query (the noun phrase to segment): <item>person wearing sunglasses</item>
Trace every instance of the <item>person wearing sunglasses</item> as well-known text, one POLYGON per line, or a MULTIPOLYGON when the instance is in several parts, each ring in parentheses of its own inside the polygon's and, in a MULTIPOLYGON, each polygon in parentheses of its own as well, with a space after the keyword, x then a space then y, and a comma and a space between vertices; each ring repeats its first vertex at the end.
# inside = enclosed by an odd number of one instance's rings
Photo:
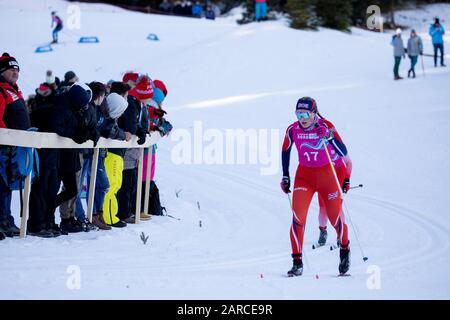
POLYGON ((348 236, 348 230, 342 210, 341 192, 342 180, 337 184, 336 177, 331 165, 335 168, 337 176, 345 177, 346 169, 343 158, 347 155, 346 147, 340 140, 336 138, 323 119, 318 116, 317 102, 309 97, 303 97, 297 101, 295 114, 298 119, 287 128, 282 149, 282 155, 283 177, 280 185, 284 193, 290 193, 290 177, 289 172, 290 154, 293 144, 297 147, 299 161, 294 182, 292 205, 293 220, 290 231, 290 236, 292 249, 293 267, 288 272, 288 276, 300 276, 303 272, 302 252, 304 232, 308 211, 313 195, 317 192, 323 200, 329 220, 338 233, 341 247, 339 269, 340 274, 345 274, 350 268, 350 252, 348 236), (330 165, 329 155, 333 163, 330 165), (327 147, 328 155, 325 150, 327 147))

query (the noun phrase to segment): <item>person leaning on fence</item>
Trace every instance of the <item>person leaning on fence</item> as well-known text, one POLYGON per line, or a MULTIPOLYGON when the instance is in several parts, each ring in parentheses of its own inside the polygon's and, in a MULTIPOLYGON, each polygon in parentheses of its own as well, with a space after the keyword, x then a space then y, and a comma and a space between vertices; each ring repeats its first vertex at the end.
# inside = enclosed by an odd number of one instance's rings
POLYGON ((415 64, 416 66, 418 60, 418 56, 423 54, 423 43, 420 37, 419 37, 414 29, 412 29, 410 38, 408 39, 407 48, 407 53, 409 58, 411 62, 411 66, 409 70, 408 71, 408 78, 412 75, 413 79, 414 78, 416 77, 415 68, 415 64))
MULTIPOLYGON (((122 221, 117 217, 118 211, 118 204, 117 193, 120 189, 122 184, 122 178, 124 163, 125 148, 109 148, 105 160, 105 168, 109 183, 110 186, 107 193, 106 193, 103 205, 103 220, 108 225, 119 228, 126 227, 126 223, 122 221)), ((128 105, 126 92, 123 96, 116 93, 110 93, 106 98, 106 107, 109 117, 113 119, 116 122, 125 111, 128 105)), ((129 141, 132 137, 131 133, 125 131, 125 140, 129 141)), ((119 125, 119 129, 124 129, 119 125)))
MULTIPOLYGON (((45 230, 45 217, 53 215, 51 213, 54 209, 54 204, 56 195, 59 189, 58 174, 59 150, 52 148, 38 148, 36 150, 39 156, 39 174, 32 183, 29 204, 30 217, 28 225, 33 229, 27 231, 39 236, 48 237, 53 237, 53 232, 45 230)), ((31 110, 30 117, 32 126, 38 129, 39 132, 54 132, 54 128, 53 123, 49 121, 55 109, 57 90, 56 86, 52 85, 53 79, 49 78, 47 82, 43 83, 35 90, 36 94, 31 106, 31 110)))
MULTIPOLYGON (((30 121, 27 109, 26 103, 18 86, 17 83, 19 77, 20 69, 19 65, 16 59, 7 53, 4 53, 0 58, 0 128, 5 128, 23 130, 30 128, 30 121)), ((16 236, 20 234, 20 231, 15 224, 14 219, 11 213, 11 203, 12 195, 11 184, 20 177, 17 176, 17 163, 13 160, 15 154, 16 148, 11 146, 4 146, 0 145, 0 234, 8 236, 16 236)))
MULTIPOLYGON (((106 168, 105 165, 105 159, 108 153, 108 149, 100 149, 99 153, 97 174, 96 179, 96 188, 94 197, 93 220, 93 224, 102 230, 110 230, 111 226, 107 224, 104 219, 103 209, 104 205, 104 200, 108 191, 110 186, 106 168)), ((120 110, 120 104, 113 104, 110 97, 110 101, 109 106, 106 99, 101 104, 97 106, 97 129, 102 137, 109 139, 120 140, 125 141, 127 138, 125 131, 118 127, 117 120, 118 114, 123 111, 120 110), (111 109, 111 114, 114 118, 110 117, 110 111, 111 109)), ((88 188, 89 190, 90 178, 90 168, 88 171, 88 188)))
MULTIPOLYGON (((83 183, 86 178, 89 178, 91 172, 93 149, 81 149, 80 151, 81 171, 77 172, 78 193, 74 203, 71 201, 66 202, 67 206, 63 204, 60 208, 61 214, 70 217, 76 217, 75 225, 80 226, 83 231, 88 232, 92 230, 96 230, 98 227, 90 222, 85 213, 81 200, 83 189, 83 183)), ((91 128, 93 135, 100 136, 100 134, 97 129, 97 110, 101 104, 102 104, 106 94, 106 90, 105 85, 99 82, 93 81, 88 85, 92 93, 92 98, 89 104, 89 118, 96 123, 95 124, 94 128, 91 128)), ((95 189, 94 204, 96 203, 98 190, 103 190, 102 181, 100 177, 95 189)), ((98 167, 101 167, 101 162, 102 158, 100 154, 99 159, 99 163, 98 167)), ((106 151, 99 153, 106 155, 106 151)), ((103 197, 101 202, 103 205, 103 197)), ((85 200, 88 200, 87 195, 85 200)))
MULTIPOLYGON (((153 98, 143 101, 143 103, 148 107, 149 121, 149 131, 158 132, 163 137, 169 135, 172 129, 172 125, 164 117, 166 113, 162 108, 163 101, 167 95, 167 88, 161 80, 156 80, 153 82, 155 87, 154 90, 153 98)), ((152 145, 152 158, 150 172, 150 187, 149 210, 150 215, 161 215, 163 214, 161 205, 159 199, 159 194, 158 189, 154 180, 156 163, 156 153, 157 145, 152 145)), ((144 209, 145 199, 145 191, 146 175, 148 163, 148 153, 145 151, 144 156, 142 182, 141 213, 144 209)))
MULTIPOLYGON (((118 217, 127 223, 135 223, 138 168, 139 157, 141 148, 130 148, 126 150, 124 157, 124 165, 122 185, 117 194, 119 210, 118 217)), ((121 94, 128 92, 128 106, 124 113, 119 119, 119 123, 125 130, 138 137, 138 144, 142 145, 146 142, 146 138, 148 123, 148 115, 145 108, 142 108, 137 91, 136 86, 132 89, 127 83, 121 82, 114 82, 111 87, 111 92, 115 92, 121 94)), ((149 220, 146 217, 141 215, 141 220, 149 220)), ((127 78, 125 74, 124 78, 127 78)))
MULTIPOLYGON (((62 191, 56 196, 56 207, 59 207, 61 218, 60 228, 64 234, 69 233, 75 233, 83 231, 89 231, 85 217, 81 219, 76 219, 76 200, 79 193, 79 189, 81 172, 81 161, 84 159, 80 153, 81 149, 60 149, 60 165, 58 169, 59 176, 63 184, 62 191)), ((79 110, 74 113, 81 128, 76 139, 81 143, 89 140, 93 140, 95 144, 99 139, 99 135, 96 130, 96 114, 92 107, 88 103, 79 110)), ((89 94, 90 98, 89 103, 92 98, 92 90, 85 84, 74 84, 73 86, 82 85, 84 90, 89 94)))
MULTIPOLYGON (((30 196, 30 211, 28 223, 28 234, 41 237, 55 237, 61 235, 62 231, 55 222, 55 209, 63 202, 76 196, 77 190, 75 174, 81 167, 77 149, 50 149, 43 153, 46 159, 40 161, 41 165, 39 179, 32 186, 30 196), (63 177, 66 189, 61 194, 57 195, 63 177)), ((42 110, 41 121, 44 125, 38 130, 44 132, 53 132, 63 137, 70 138, 78 144, 97 137, 92 137, 91 124, 86 121, 85 117, 88 104, 91 99, 90 89, 84 84, 76 83, 65 92, 60 94, 56 94, 54 100, 46 110, 42 110)))
MULTIPOLYGON (((109 182, 106 173, 104 162, 107 153, 107 149, 101 147, 99 151, 94 194, 93 210, 92 225, 87 218, 81 202, 81 187, 85 177, 87 180, 87 189, 89 192, 90 184, 90 179, 93 155, 93 149, 84 149, 83 154, 83 163, 79 187, 80 192, 78 194, 75 213, 79 221, 84 221, 83 226, 85 231, 97 228, 104 230, 109 230, 112 228, 106 225, 103 220, 103 202, 106 194, 109 188, 109 182)), ((110 126, 107 134, 104 129, 101 133, 100 131, 99 124, 103 126, 102 128, 106 127, 107 120, 104 118, 102 107, 104 104, 106 93, 106 86, 99 82, 94 81, 94 82, 89 83, 89 87, 92 91, 92 99, 90 103, 90 107, 95 113, 96 125, 96 129, 99 134, 106 138, 115 138, 118 136, 110 136, 110 126)), ((122 132, 122 136, 120 140, 124 140, 126 135, 122 132)), ((87 191, 86 201, 90 199, 87 191)), ((112 126, 116 123, 113 121, 112 126)))

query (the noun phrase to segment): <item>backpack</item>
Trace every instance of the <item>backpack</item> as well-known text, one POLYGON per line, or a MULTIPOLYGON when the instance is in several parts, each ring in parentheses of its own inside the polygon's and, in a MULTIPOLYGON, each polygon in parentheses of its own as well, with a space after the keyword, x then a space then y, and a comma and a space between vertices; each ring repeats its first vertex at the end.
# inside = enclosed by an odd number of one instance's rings
POLYGON ((0 150, 0 178, 3 178, 4 182, 9 186, 10 190, 22 190, 24 187, 24 179, 31 174, 33 180, 39 175, 39 160, 37 152, 32 148, 26 147, 4 146, 0 150))
POLYGON ((159 194, 159 190, 156 185, 154 181, 150 181, 150 194, 149 205, 149 209, 148 213, 151 215, 155 215, 162 216, 163 214, 163 210, 165 210, 165 208, 161 206, 159 194))

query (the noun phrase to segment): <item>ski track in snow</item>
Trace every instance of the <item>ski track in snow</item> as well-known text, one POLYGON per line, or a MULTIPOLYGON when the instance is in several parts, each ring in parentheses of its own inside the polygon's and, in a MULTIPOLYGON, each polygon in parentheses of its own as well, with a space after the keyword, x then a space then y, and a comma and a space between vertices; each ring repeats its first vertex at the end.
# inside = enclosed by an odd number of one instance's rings
MULTIPOLYGON (((446 298, 450 297, 449 259, 450 253, 448 216, 442 210, 448 208, 448 196, 442 190, 448 181, 448 147, 444 141, 448 134, 449 68, 433 68, 429 57, 425 58, 426 74, 424 78, 418 62, 418 79, 392 83, 390 36, 356 29, 349 35, 325 29, 318 32, 295 31, 284 27, 282 22, 237 26, 229 18, 209 24, 199 20, 178 19, 128 12, 98 5, 81 4, 84 11, 83 31, 62 33, 63 43, 56 46, 50 55, 34 55, 35 44, 48 37, 48 32, 39 27, 47 22, 47 12, 25 10, 22 17, 33 18, 33 30, 27 28, 28 19, 17 29, 19 41, 4 49, 19 56, 22 73, 20 83, 25 92, 32 93, 49 66, 59 75, 73 67, 79 76, 103 81, 132 69, 166 80, 170 91, 167 102, 170 119, 176 128, 192 128, 192 121, 201 120, 210 128, 279 128, 281 133, 292 119, 292 107, 299 95, 313 95, 349 143, 354 166, 352 180, 365 182, 364 189, 351 190, 345 199, 355 230, 347 217, 352 251, 351 277, 337 278, 339 250, 329 251, 329 243, 336 242, 334 230, 328 225, 328 245, 313 251, 310 247, 318 238, 317 197, 313 199, 308 216, 304 243, 305 269, 302 277, 287 279, 286 272, 291 265, 289 231, 292 215, 287 198, 279 189, 279 176, 261 176, 257 167, 236 165, 214 166, 203 165, 177 166, 170 161, 170 141, 162 141, 157 153, 157 178, 163 204, 179 221, 166 217, 154 217, 151 221, 129 226, 123 230, 83 233, 51 239, 8 239, 0 242, 0 285, 11 290, 0 292, 0 298, 59 298, 248 299, 446 298), (367 268, 372 265, 380 266, 384 289, 378 292, 366 289, 367 268), (67 290, 68 265, 80 265, 83 285, 80 291, 67 290), (101 43, 81 45, 76 43, 81 33, 90 33, 96 26, 101 43), (126 22, 134 26, 147 25, 135 34, 130 33, 120 24, 126 22), (159 43, 144 41, 147 31, 158 33, 161 39, 159 43), (130 52, 128 60, 122 51, 123 39, 129 40, 130 52), (373 142, 377 157, 367 157, 368 143, 373 142), (369 260, 365 264, 356 239, 355 231, 369 260), (139 238, 141 231, 150 236, 148 244, 144 246, 139 238), (82 64, 67 62, 87 55, 82 64), (419 181, 421 188, 406 186, 419 181), (107 26, 100 23, 104 18, 112 23, 107 26), (180 190, 180 196, 176 198, 172 190, 180 190), (412 158, 406 158, 401 152, 409 153, 412 158), (416 129, 419 119, 422 131, 416 129), (424 174, 421 166, 428 165, 424 174)), ((430 45, 425 24, 421 23, 422 29, 417 28, 429 50, 430 45)), ((9 20, 18 10, 0 1, 9 20)), ((58 0, 49 0, 46 5, 55 5, 61 12, 66 4, 58 0)), ((14 213, 18 222, 18 195, 14 192, 14 213)), ((28 8, 28 1, 18 0, 13 5, 28 8)), ((450 12, 448 7, 434 7, 439 12, 450 12)), ((401 67, 403 74, 409 63, 403 59, 401 67)))

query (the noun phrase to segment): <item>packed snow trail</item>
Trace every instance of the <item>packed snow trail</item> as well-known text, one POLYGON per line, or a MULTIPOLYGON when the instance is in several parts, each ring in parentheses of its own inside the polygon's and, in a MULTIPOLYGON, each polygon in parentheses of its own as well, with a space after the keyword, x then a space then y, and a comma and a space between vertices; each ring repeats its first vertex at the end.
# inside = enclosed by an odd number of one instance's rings
MULTIPOLYGON (((450 233, 448 182, 450 178, 450 151, 448 146, 450 111, 450 68, 432 68, 432 58, 425 58, 426 78, 418 71, 416 79, 393 82, 391 73, 393 62, 389 35, 354 30, 351 35, 325 29, 315 33, 288 29, 282 21, 238 26, 230 17, 211 21, 140 14, 104 5, 82 4, 82 28, 75 34, 100 36, 100 44, 78 45, 74 36, 60 34, 61 44, 48 54, 34 54, 35 46, 48 40, 50 10, 65 12, 66 2, 54 0, 46 1, 46 5, 20 0, 14 2, 0 1, 2 24, 20 17, 21 23, 12 37, 8 29, 0 28, 0 37, 7 40, 4 50, 14 54, 21 65, 20 87, 29 95, 43 79, 48 68, 60 75, 74 69, 83 81, 119 79, 124 71, 132 69, 165 80, 169 90, 166 106, 171 124, 194 134, 194 121, 201 121, 205 129, 278 129, 280 148, 274 158, 279 160, 282 139, 287 126, 295 120, 294 107, 299 96, 310 95, 317 99, 320 112, 334 123, 345 141, 353 161, 352 184, 364 183, 364 188, 351 190, 345 200, 355 228, 348 227, 352 251, 351 277, 337 278, 339 250, 310 249, 319 237, 316 197, 309 212, 304 247, 308 262, 302 277, 289 279, 284 276, 291 266, 289 232, 292 216, 287 198, 280 190, 281 166, 275 175, 260 175, 261 165, 174 165, 172 154, 176 142, 166 139, 158 145, 156 180, 160 189, 162 203, 177 220, 166 217, 155 217, 150 221, 118 230, 74 234, 53 239, 7 239, 0 242, 0 285, 9 289, 0 292, 0 298, 34 298, 81 299, 102 298, 149 299, 365 299, 450 298, 450 250, 448 241, 450 233), (80 267, 81 287, 72 291, 67 285, 74 269, 70 266, 80 267), (380 271, 381 289, 369 289, 367 282, 375 269, 380 271), (365 264, 356 242, 355 231, 369 260, 365 264), (145 39, 151 31, 162 39, 158 44, 145 39), (142 231, 150 237, 145 246, 140 238, 142 231)), ((424 29, 416 28, 424 39, 426 50, 431 48, 424 29)), ((328 226, 328 243, 335 243, 334 229, 328 226)), ((18 220, 19 199, 14 193, 14 214, 18 220)), ((401 68, 403 75, 410 64, 404 59, 401 68)), ((291 160, 291 176, 295 173, 295 155, 291 160)), ((450 12, 449 5, 440 7, 440 12, 450 12)))

